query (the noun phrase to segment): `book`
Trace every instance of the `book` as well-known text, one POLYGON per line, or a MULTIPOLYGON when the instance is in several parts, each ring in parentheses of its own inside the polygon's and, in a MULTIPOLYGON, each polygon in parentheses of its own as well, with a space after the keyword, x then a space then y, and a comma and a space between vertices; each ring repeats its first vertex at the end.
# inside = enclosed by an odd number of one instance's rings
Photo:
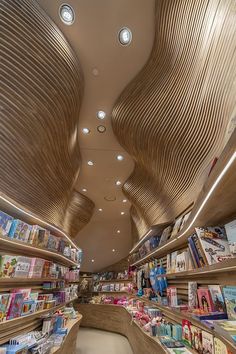
POLYGON ((204 267, 204 266, 208 265, 208 263, 207 259, 203 250, 200 242, 196 234, 193 234, 192 237, 193 243, 194 241, 195 248, 197 252, 198 258, 199 259, 200 267, 204 267))
POLYGON ((233 287, 224 287, 223 290, 224 299, 225 299, 226 308, 229 320, 236 320, 236 286, 231 286, 233 287))
POLYGON ((2 257, 1 255, 0 272, 0 276, 3 277, 14 277, 15 273, 15 269, 17 264, 17 257, 15 256, 3 255, 2 257))
POLYGON ((41 229, 41 227, 37 225, 32 225, 31 231, 29 237, 28 242, 31 244, 36 245, 38 234, 39 229, 41 229))
POLYGON ((159 246, 163 245, 170 237, 171 235, 172 227, 171 225, 167 227, 163 230, 163 231, 160 238, 159 246))
POLYGON ((200 309, 204 311, 205 312, 214 312, 214 306, 209 289, 205 288, 200 288, 197 290, 198 300, 198 301, 200 309))
POLYGON ((219 339, 215 337, 214 338, 214 344, 215 354, 228 354, 228 351, 226 345, 219 339))
POLYGON ((171 273, 174 273, 176 270, 176 266, 178 251, 174 251, 176 252, 172 252, 171 255, 171 273))
POLYGON ((183 319, 182 322, 182 339, 185 345, 189 346, 190 348, 192 344, 192 337, 191 326, 191 322, 187 320, 183 319))
POLYGON ((22 306, 21 316, 23 316, 31 314, 35 312, 36 305, 35 301, 31 300, 24 300, 22 306))
POLYGON ((176 265, 175 272, 183 272, 188 270, 189 268, 189 255, 187 251, 182 251, 184 252, 179 253, 176 258, 176 265))
MULTIPOLYGON (((50 247, 48 247, 48 243, 50 236, 50 231, 41 228, 41 229, 38 230, 37 241, 36 245, 39 247, 46 248, 46 247, 51 248, 50 247)), ((59 248, 54 249, 57 250, 59 248)), ((54 235, 53 237, 55 237, 54 235)), ((53 249, 55 248, 52 248, 53 249)))
POLYGON ((202 353, 205 354, 214 354, 214 342, 213 335, 205 331, 202 331, 202 346, 203 350, 202 353))
POLYGON ((177 295, 177 291, 176 287, 167 287, 166 292, 167 290, 167 296, 168 306, 173 307, 178 306, 177 295))
POLYGON ((22 293, 23 295, 23 299, 26 300, 30 299, 30 297, 31 289, 27 288, 26 289, 22 288, 18 288, 20 289, 12 289, 12 293, 22 293))
POLYGON ((191 213, 191 211, 187 213, 183 216, 180 228, 181 231, 189 218, 191 213))
POLYGON ((24 242, 28 242, 32 226, 29 225, 18 219, 14 219, 12 222, 11 227, 9 233, 9 237, 14 238, 20 241, 24 242))
POLYGON ((207 228, 196 228, 196 233, 201 245, 201 246, 206 258, 209 265, 215 264, 229 258, 232 258, 232 254, 231 254, 228 241, 224 229, 220 227, 209 227, 207 228))
POLYGON ((171 234, 171 238, 173 238, 177 235, 180 230, 181 225, 183 216, 179 216, 181 217, 177 218, 173 227, 173 229, 171 234))
POLYGON ((8 304, 11 298, 11 295, 9 294, 0 294, 0 322, 4 322, 2 321, 6 320, 6 316, 8 308, 8 304))
POLYGON ((195 326, 191 325, 191 347, 197 351, 198 353, 202 353, 202 333, 201 329, 195 326))
POLYGON ((57 251, 59 248, 59 242, 60 242, 59 238, 58 238, 55 236, 50 234, 48 238, 47 248, 51 250, 57 251))
POLYGON ((188 238, 189 246, 192 255, 194 260, 197 267, 198 268, 199 268, 203 265, 201 265, 197 249, 195 243, 193 239, 193 235, 188 238))
POLYGON ((10 230, 13 219, 14 218, 7 214, 2 211, 0 211, 0 235, 5 236, 7 236, 10 230))
POLYGON ((18 256, 17 259, 17 264, 15 270, 14 277, 16 277, 27 278, 29 274, 31 262, 31 258, 23 256, 18 256))
POLYGON ((236 343, 236 321, 225 320, 221 320, 219 321, 215 321, 213 322, 215 331, 222 336, 227 339, 234 344, 236 343))
POLYGON ((31 262, 30 266, 29 275, 30 278, 40 278, 42 275, 44 264, 45 261, 43 259, 37 258, 31 258, 31 262))
POLYGON ((167 274, 171 273, 171 254, 167 254, 167 261, 166 272, 167 274))
POLYGON ((190 309, 194 309, 198 307, 197 289, 198 285, 197 286, 197 282, 193 281, 192 282, 188 282, 188 305, 190 309))
POLYGON ((236 253, 236 219, 231 222, 226 224, 225 225, 225 229, 227 237, 229 244, 230 252, 234 254, 236 253))
POLYGON ((217 312, 226 312, 226 308, 223 296, 221 289, 219 285, 209 285, 208 287, 210 292, 214 307, 214 311, 217 312))
POLYGON ((24 300, 23 295, 22 293, 13 293, 11 297, 11 300, 7 315, 7 320, 8 320, 22 316, 21 315, 21 313, 24 300))

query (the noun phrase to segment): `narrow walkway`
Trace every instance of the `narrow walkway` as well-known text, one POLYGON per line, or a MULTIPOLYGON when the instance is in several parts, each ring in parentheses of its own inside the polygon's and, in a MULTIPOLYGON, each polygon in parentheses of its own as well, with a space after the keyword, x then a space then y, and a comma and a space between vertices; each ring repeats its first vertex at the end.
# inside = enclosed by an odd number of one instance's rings
POLYGON ((77 339, 77 354, 133 354, 131 347, 127 339, 121 335, 109 332, 94 329, 80 328, 77 339))

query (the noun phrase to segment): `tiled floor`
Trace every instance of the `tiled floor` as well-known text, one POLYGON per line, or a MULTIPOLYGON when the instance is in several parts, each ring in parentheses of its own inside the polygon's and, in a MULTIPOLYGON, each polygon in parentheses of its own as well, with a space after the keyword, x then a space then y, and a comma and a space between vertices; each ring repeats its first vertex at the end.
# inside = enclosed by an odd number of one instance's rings
POLYGON ((77 341, 77 354, 134 354, 127 339, 121 335, 99 330, 94 329, 80 328, 77 341))

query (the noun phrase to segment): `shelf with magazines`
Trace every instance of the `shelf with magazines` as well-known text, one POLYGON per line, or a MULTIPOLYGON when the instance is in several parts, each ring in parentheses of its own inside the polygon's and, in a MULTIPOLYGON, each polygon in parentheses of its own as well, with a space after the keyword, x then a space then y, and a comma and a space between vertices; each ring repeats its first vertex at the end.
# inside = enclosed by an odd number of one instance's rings
POLYGON ((133 280, 133 278, 128 278, 130 279, 118 279, 102 280, 97 280, 97 282, 102 283, 119 283, 128 282, 132 282, 133 280))

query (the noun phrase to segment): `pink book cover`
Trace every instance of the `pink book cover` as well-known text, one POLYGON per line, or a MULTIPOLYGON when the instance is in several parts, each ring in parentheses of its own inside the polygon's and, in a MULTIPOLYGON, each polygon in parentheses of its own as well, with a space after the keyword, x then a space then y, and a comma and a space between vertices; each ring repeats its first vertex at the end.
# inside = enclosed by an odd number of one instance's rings
POLYGON ((27 300, 30 299, 31 289, 27 288, 28 289, 21 288, 17 288, 19 289, 12 289, 12 291, 10 292, 15 293, 22 293, 23 295, 23 300, 27 300))
POLYGON ((206 312, 214 312, 214 306, 209 289, 203 288, 201 288, 197 290, 199 306, 200 308, 201 309, 206 312))
POLYGON ((21 316, 21 314, 24 298, 22 293, 13 293, 12 296, 10 305, 8 311, 7 316, 7 320, 13 319, 21 316))

